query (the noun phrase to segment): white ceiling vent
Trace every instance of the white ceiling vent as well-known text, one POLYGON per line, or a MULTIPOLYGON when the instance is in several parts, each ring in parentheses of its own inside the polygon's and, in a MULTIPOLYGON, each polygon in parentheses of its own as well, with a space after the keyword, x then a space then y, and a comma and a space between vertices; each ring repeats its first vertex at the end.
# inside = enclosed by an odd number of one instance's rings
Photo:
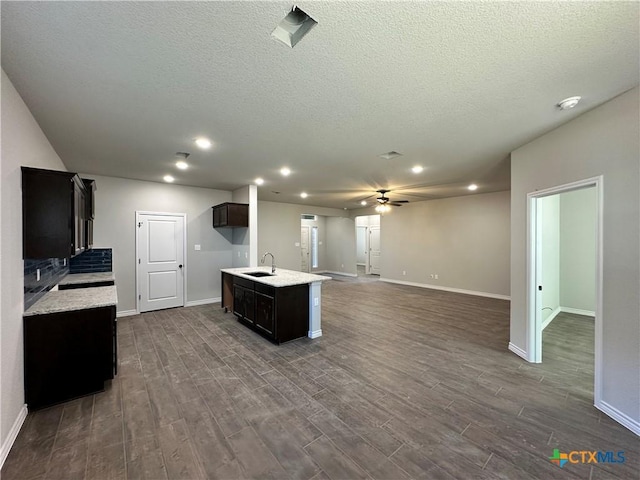
POLYGON ((318 23, 303 11, 296 6, 295 5, 292 9, 278 25, 271 34, 272 37, 292 48, 318 23))
POLYGON ((403 155, 402 154, 398 152, 394 151, 391 151, 386 153, 378 155, 381 158, 388 160, 398 157, 403 155))

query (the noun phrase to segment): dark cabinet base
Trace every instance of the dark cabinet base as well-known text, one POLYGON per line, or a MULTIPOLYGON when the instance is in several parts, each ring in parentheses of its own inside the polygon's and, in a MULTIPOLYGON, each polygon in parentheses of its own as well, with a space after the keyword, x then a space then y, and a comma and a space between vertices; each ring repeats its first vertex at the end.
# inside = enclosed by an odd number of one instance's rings
POLYGON ((307 284, 276 288, 262 283, 231 275, 223 272, 222 277, 223 292, 221 305, 226 311, 231 310, 240 322, 278 344, 299 338, 307 336, 309 329, 309 285, 307 284))
POLYGON ((108 280, 104 281, 98 281, 89 283, 75 284, 61 284, 58 286, 59 290, 65 290, 83 288, 87 288, 107 286, 111 286, 115 284, 113 280, 108 280))
POLYGON ((105 381, 114 377, 117 360, 116 339, 117 327, 115 306, 24 317, 25 392, 26 402, 30 410, 42 408, 103 390, 105 381))

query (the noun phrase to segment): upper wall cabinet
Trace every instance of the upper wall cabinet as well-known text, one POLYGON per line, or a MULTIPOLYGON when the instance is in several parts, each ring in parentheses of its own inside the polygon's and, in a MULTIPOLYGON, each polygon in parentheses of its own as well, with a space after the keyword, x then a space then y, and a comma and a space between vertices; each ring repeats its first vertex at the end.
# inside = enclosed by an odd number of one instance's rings
POLYGON ((212 207, 213 211, 213 228, 224 227, 248 227, 249 208, 249 204, 227 202, 212 207))
POLYGON ((88 212, 87 203, 87 191, 84 183, 76 173, 22 167, 23 225, 23 258, 33 259, 42 258, 68 258, 84 252, 87 244, 86 233, 88 212))

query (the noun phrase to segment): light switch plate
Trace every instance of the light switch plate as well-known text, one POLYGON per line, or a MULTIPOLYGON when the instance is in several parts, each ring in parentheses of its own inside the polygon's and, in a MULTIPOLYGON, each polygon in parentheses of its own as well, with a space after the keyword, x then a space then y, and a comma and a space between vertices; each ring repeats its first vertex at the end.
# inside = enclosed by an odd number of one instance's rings
POLYGON ((197 244, 194 245, 194 250, 196 251, 200 251, 201 249, 201 245, 197 244))

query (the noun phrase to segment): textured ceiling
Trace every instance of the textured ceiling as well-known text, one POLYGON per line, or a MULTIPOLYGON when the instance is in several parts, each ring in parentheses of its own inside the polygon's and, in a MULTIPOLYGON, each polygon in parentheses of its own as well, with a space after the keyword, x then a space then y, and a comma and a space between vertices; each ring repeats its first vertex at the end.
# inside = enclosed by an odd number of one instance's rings
POLYGON ((639 84, 639 2, 302 2, 296 3, 319 23, 293 50, 273 40, 269 35, 293 4, 288 2, 1 2, 2 65, 69 170, 155 181, 170 172, 179 184, 234 190, 260 176, 267 181, 259 190, 260 199, 357 209, 357 202, 380 188, 390 188, 392 199, 463 195, 470 181, 480 185, 476 193, 509 189, 509 151, 639 84), (584 99, 575 110, 559 111, 554 105, 563 98, 580 94, 584 99), (189 171, 177 171, 173 165, 176 151, 191 152, 189 171), (192 140, 202 134, 216 144, 208 151, 197 150, 192 140), (387 161, 377 155, 393 150, 404 154, 387 161), (293 172, 285 179, 277 171, 286 164, 293 172), (416 176, 409 169, 418 163, 426 169, 416 176), (304 190, 310 194, 305 201, 298 196, 304 190))

